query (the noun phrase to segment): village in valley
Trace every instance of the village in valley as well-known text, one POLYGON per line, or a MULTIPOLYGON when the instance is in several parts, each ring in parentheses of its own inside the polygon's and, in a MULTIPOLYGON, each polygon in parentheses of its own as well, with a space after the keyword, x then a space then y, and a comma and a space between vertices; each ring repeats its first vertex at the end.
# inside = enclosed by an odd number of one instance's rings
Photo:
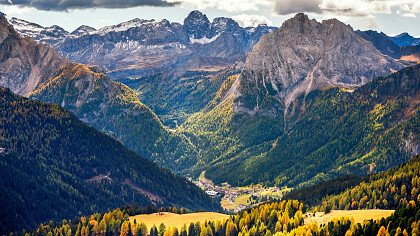
POLYGON ((215 198, 220 198, 221 204, 225 210, 230 212, 235 213, 267 201, 271 200, 280 199, 287 192, 292 190, 286 186, 280 188, 278 187, 265 187, 261 184, 252 185, 244 187, 234 187, 227 183, 223 183, 219 185, 214 184, 212 180, 205 178, 205 171, 200 174, 197 180, 190 180, 195 184, 202 189, 209 195, 215 198))

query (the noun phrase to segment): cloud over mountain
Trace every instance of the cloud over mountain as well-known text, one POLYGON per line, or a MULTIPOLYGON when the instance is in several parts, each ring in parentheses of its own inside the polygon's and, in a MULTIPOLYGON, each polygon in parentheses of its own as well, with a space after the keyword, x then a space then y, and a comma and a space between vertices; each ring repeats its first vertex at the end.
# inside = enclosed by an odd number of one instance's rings
POLYGON ((415 17, 415 14, 420 13, 420 2, 416 0, 342 0, 274 0, 274 12, 280 15, 284 15, 301 12, 308 12, 342 16, 363 17, 372 17, 376 14, 390 14, 394 12, 401 15, 415 17))
POLYGON ((272 25, 272 23, 267 17, 260 15, 256 15, 240 14, 242 15, 232 16, 232 20, 233 19, 238 22, 241 26, 246 27, 256 27, 261 24, 272 25))

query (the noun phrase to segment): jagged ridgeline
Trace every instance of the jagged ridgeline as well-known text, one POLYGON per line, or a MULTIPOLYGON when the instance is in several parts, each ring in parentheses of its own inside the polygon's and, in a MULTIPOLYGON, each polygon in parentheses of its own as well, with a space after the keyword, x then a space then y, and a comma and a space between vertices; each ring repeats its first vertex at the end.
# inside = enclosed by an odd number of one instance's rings
POLYGON ((57 106, 26 99, 13 94, 9 90, 0 87, 0 198, 2 205, 0 209, 0 233, 5 234, 12 230, 31 227, 52 219, 72 218, 79 215, 108 210, 128 204, 176 206, 199 210, 213 210, 218 209, 206 194, 193 184, 185 179, 177 176, 129 150, 116 140, 83 123, 70 113, 57 106))

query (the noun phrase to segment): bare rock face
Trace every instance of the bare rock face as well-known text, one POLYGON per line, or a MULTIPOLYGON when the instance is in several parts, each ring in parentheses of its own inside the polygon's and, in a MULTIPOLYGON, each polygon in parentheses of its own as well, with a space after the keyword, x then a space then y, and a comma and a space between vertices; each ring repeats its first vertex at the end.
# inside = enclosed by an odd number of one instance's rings
POLYGON ((261 109, 264 103, 271 99, 277 101, 288 113, 288 108, 298 96, 307 94, 312 90, 330 87, 342 87, 351 89, 362 85, 377 76, 390 74, 394 70, 402 69, 402 65, 387 56, 382 55, 371 43, 358 36, 351 27, 335 19, 318 22, 301 13, 288 20, 278 29, 262 37, 260 41, 254 46, 253 51, 247 56, 245 68, 239 78, 241 84, 235 110, 254 113, 261 109))
POLYGON ((47 46, 38 44, 30 38, 22 38, 7 21, 4 16, 0 16, 0 86, 6 87, 15 93, 21 95, 26 95, 48 79, 50 78, 54 71, 62 66, 66 61, 53 49, 47 46))

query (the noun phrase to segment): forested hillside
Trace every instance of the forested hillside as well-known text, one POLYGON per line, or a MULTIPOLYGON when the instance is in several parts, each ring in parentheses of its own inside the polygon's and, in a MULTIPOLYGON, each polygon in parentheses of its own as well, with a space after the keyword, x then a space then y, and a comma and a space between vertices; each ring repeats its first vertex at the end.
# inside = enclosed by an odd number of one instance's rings
POLYGON ((32 92, 30 98, 48 102, 55 103, 70 111, 83 121, 91 125, 97 129, 109 132, 119 140, 127 147, 133 150, 140 155, 159 163, 160 166, 174 170, 184 169, 188 168, 194 164, 197 158, 197 152, 193 146, 183 136, 168 130, 164 127, 155 113, 151 110, 138 99, 137 94, 126 85, 114 81, 103 73, 101 69, 97 67, 90 67, 82 64, 70 63, 58 70, 55 76, 49 80, 38 89, 32 92))
POLYGON ((406 164, 394 169, 390 170, 370 176, 368 180, 361 183, 339 194, 328 196, 324 198, 321 204, 320 210, 329 209, 340 209, 344 210, 365 209, 395 209, 401 206, 407 205, 411 200, 419 202, 420 200, 420 156, 416 156, 406 164))
POLYGON ((350 176, 345 176, 319 183, 315 185, 294 190, 284 196, 283 199, 296 199, 305 202, 306 206, 322 211, 329 210, 384 209, 395 209, 406 204, 412 200, 416 201, 420 201, 420 156, 415 156, 409 162, 383 172, 364 177, 350 176))
POLYGON ((296 102, 297 106, 294 115, 283 119, 279 117, 237 114, 233 110, 238 108, 233 105, 235 96, 225 91, 235 91, 235 80, 224 82, 229 85, 221 86, 222 102, 193 116, 186 122, 185 129, 197 146, 201 148, 205 158, 198 168, 206 168, 206 176, 218 183, 227 181, 233 184, 246 184, 264 181, 280 185, 303 186, 334 178, 344 174, 353 174, 364 175, 382 171, 405 162, 412 156, 419 153, 419 132, 420 65, 416 65, 387 76, 377 78, 353 92, 346 89, 334 88, 313 91, 305 96, 300 96, 296 102))
POLYGON ((60 107, 26 99, 13 94, 9 90, 0 88, 0 198, 2 205, 0 209, 0 233, 7 233, 11 230, 33 227, 44 221, 61 219, 115 208, 130 203, 146 206, 151 204, 158 205, 186 207, 192 209, 218 209, 206 194, 184 178, 179 177, 130 151, 115 139, 88 126, 60 107))

